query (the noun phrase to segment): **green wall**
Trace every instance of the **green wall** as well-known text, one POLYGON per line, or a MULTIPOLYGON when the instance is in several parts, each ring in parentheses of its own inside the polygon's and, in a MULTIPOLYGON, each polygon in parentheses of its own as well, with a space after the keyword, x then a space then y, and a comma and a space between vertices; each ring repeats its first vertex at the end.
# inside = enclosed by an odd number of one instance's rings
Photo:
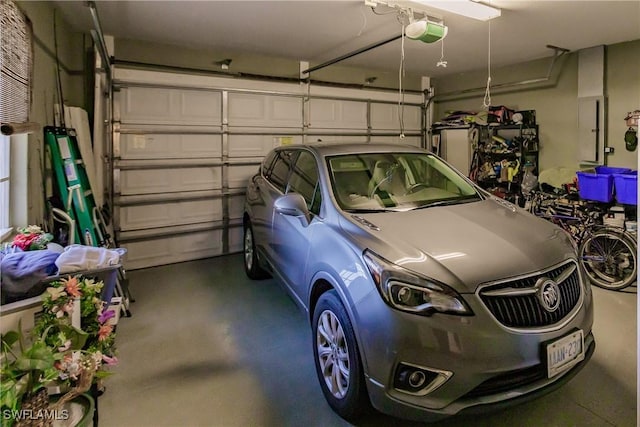
MULTIPOLYGON (((572 52, 559 58, 548 81, 500 89, 500 85, 545 78, 551 61, 551 57, 527 63, 493 70, 492 77, 491 105, 502 105, 519 110, 536 110, 537 120, 540 127, 540 169, 559 167, 579 168, 577 157, 577 104, 578 82, 578 52, 572 52)), ((607 145, 614 148, 615 153, 607 155, 606 163, 611 166, 638 168, 638 150, 630 152, 625 149, 624 134, 627 129, 624 120, 626 113, 640 108, 640 40, 606 46, 605 87, 608 109, 606 128, 607 145)), ((481 111, 487 77, 487 70, 458 75, 432 80, 436 95, 434 121, 446 116, 447 111, 460 110, 481 111), (480 88, 474 91, 466 90, 480 88)))

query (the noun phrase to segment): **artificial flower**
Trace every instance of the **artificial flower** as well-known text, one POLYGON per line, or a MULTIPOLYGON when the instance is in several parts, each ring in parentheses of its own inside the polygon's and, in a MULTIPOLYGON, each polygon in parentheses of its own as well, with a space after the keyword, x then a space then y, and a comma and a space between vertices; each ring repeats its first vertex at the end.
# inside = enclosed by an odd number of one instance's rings
POLYGON ((66 294, 64 288, 58 287, 48 287, 46 290, 50 295, 51 300, 54 301, 60 297, 62 296, 66 296, 66 294))
POLYGON ((65 355, 62 362, 62 371, 64 371, 69 378, 73 379, 77 379, 82 369, 81 362, 81 356, 82 356, 80 351, 75 351, 70 354, 65 355))
POLYGON ((18 229, 18 234, 13 238, 12 245, 25 251, 32 250, 38 250, 45 249, 48 243, 53 240, 53 235, 49 233, 45 233, 39 226, 31 225, 27 227, 18 229))
POLYGON ((98 316, 98 320, 100 324, 104 324, 105 323, 110 319, 115 317, 115 311, 111 309, 109 310, 104 311, 98 316))
POLYGON ((113 329, 112 325, 103 325, 99 327, 98 336, 98 341, 103 341, 107 340, 113 329))
POLYGON ((79 297, 82 295, 79 287, 78 280, 76 277, 70 277, 67 279, 62 279, 60 280, 64 283, 66 292, 70 295, 74 297, 79 297))
POLYGON ((19 234, 18 233, 13 240, 12 244, 25 251, 27 251, 33 242, 38 239, 38 235, 34 234, 29 235, 19 234))
POLYGON ((114 357, 110 357, 106 355, 102 355, 102 361, 104 361, 106 365, 111 366, 117 365, 118 361, 117 357, 113 356, 114 357))
POLYGON ((71 345, 71 340, 65 340, 62 346, 58 347, 58 351, 60 352, 64 352, 70 349, 71 345))
POLYGON ((117 314, 112 310, 108 310, 105 302, 100 297, 105 282, 78 276, 52 282, 44 295, 43 312, 36 325, 37 333, 42 334, 46 331, 52 331, 47 336, 47 344, 59 352, 60 361, 55 366, 58 371, 58 380, 66 383, 76 390, 86 390, 87 385, 101 380, 107 376, 106 367, 118 363, 114 353, 114 327, 106 324, 117 314), (80 325, 70 324, 70 319, 74 309, 80 310, 80 325))
POLYGON ((73 312, 74 308, 74 304, 72 300, 71 300, 66 303, 66 304, 59 306, 55 306, 52 311, 55 313, 57 318, 61 318, 66 314, 64 313, 71 315, 73 312))
POLYGON ((43 233, 43 231, 40 226, 34 225, 30 225, 28 226, 23 228, 19 228, 18 231, 23 234, 39 234, 43 233))

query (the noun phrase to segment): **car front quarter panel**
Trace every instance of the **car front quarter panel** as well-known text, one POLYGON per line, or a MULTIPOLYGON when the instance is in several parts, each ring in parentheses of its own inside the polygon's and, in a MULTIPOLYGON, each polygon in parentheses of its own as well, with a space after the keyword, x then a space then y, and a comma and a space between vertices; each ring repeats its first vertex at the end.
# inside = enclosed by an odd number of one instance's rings
POLYGON ((461 316, 437 313, 429 317, 400 312, 381 303, 378 295, 370 293, 353 308, 354 314, 360 324, 361 350, 366 356, 368 365, 367 375, 371 383, 369 387, 383 387, 386 394, 394 399, 425 408, 441 409, 452 403, 487 379, 499 374, 542 364, 541 356, 545 342, 556 339, 575 329, 582 329, 586 339, 591 333, 593 321, 593 308, 590 299, 585 299, 583 304, 567 324, 559 329, 520 331, 504 329, 487 311, 480 300, 473 294, 462 295, 474 312, 474 316, 461 316), (400 362, 452 372, 452 378, 427 396, 412 396, 393 389, 394 367, 400 362))

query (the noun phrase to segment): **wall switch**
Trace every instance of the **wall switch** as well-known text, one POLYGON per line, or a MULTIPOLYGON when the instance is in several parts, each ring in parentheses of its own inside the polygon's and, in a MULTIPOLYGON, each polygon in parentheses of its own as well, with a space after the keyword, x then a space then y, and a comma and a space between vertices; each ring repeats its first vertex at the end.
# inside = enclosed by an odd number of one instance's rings
POLYGON ((614 147, 605 147, 604 150, 605 153, 608 154, 613 154, 614 152, 614 147))

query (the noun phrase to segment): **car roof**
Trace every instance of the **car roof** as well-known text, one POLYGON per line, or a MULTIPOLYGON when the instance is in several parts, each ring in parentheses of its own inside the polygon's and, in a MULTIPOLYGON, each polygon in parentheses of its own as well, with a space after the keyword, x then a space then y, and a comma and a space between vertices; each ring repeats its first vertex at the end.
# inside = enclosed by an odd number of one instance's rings
POLYGON ((314 144, 296 144, 279 147, 283 149, 306 148, 316 153, 322 157, 337 155, 371 153, 398 152, 425 152, 425 150, 419 147, 401 144, 383 143, 316 143, 314 144))

